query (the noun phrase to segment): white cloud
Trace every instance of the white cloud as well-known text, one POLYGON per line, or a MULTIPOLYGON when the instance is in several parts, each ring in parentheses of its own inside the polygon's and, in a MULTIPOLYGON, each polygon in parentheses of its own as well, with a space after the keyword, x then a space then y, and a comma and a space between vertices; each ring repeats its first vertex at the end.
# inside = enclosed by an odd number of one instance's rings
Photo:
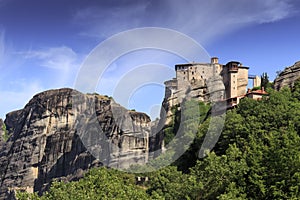
POLYGON ((172 0, 168 0, 169 12, 170 13, 168 22, 170 27, 183 32, 195 38, 199 42, 203 44, 212 40, 219 36, 248 25, 274 22, 285 18, 291 15, 293 10, 292 6, 286 0, 264 0, 266 1, 254 0, 251 1, 247 0, 226 0, 226 2, 221 0, 203 1, 190 0, 188 1, 178 1, 174 4, 172 0))
POLYGON ((78 23, 80 25, 84 27, 84 31, 80 32, 81 35, 99 38, 105 38, 111 35, 111 34, 115 34, 121 31, 124 31, 128 29, 140 26, 141 20, 139 17, 143 15, 146 11, 147 6, 148 4, 141 1, 142 3, 138 2, 135 4, 126 4, 121 7, 112 7, 108 9, 101 7, 100 8, 94 7, 90 7, 77 11, 74 16, 74 23, 78 23), (128 23, 124 23, 124 20, 130 20, 126 22, 128 23))
POLYGON ((1 80, 8 74, 10 70, 12 70, 19 61, 18 58, 17 58, 12 55, 13 49, 12 47, 7 41, 5 33, 5 30, 0 28, 0 69, 2 69, 0 75, 0 80, 1 80), (8 65, 9 67, 9 68, 7 67, 8 65))
POLYGON ((259 0, 225 0, 215 0, 207 1, 191 0, 181 1, 167 0, 159 2, 146 0, 140 0, 138 1, 131 1, 126 4, 110 5, 101 5, 98 7, 91 7, 80 10, 74 15, 74 22, 83 27, 85 31, 82 34, 103 39, 113 34, 133 28, 149 26, 155 26, 169 28, 177 30, 192 36, 202 43, 206 42, 220 35, 237 29, 246 25, 266 23, 274 22, 288 17, 295 12, 290 0, 267 0, 263 1, 259 0))
POLYGON ((287 2, 289 1, 284 0, 282 1, 274 0, 271 0, 262 2, 264 5, 265 9, 263 13, 262 17, 258 16, 257 19, 260 23, 265 23, 274 22, 285 18, 295 13, 295 11, 292 6, 292 5, 287 2))
POLYGON ((53 69, 63 70, 67 70, 73 67, 74 67, 74 65, 77 61, 77 55, 71 48, 64 46, 60 47, 55 47, 44 50, 36 51, 31 51, 24 53, 23 53, 26 59, 37 59, 40 63, 41 66, 53 69))
POLYGON ((84 56, 76 53, 71 47, 62 46, 60 47, 52 47, 47 49, 39 50, 32 50, 27 52, 23 52, 19 53, 28 61, 32 63, 32 62, 37 66, 44 67, 53 71, 49 74, 49 78, 52 78, 53 82, 50 87, 72 87, 76 76, 80 66, 83 60, 84 56))
POLYGON ((0 35, 0 59, 5 59, 1 66, 7 67, 0 75, 0 77, 3 83, 0 88, 0 92, 1 96, 0 101, 0 117, 3 117, 7 113, 14 110, 23 108, 26 103, 31 99, 33 95, 46 89, 66 87, 72 87, 76 74, 81 62, 82 56, 74 52, 71 48, 64 46, 45 49, 39 51, 33 50, 26 52, 17 52, 12 49, 14 48, 7 48, 4 41, 4 34, 0 35), (19 75, 14 75, 15 71, 19 71, 19 75), (47 69, 51 70, 43 70, 42 68, 47 69), (27 73, 29 69, 31 73, 27 73))

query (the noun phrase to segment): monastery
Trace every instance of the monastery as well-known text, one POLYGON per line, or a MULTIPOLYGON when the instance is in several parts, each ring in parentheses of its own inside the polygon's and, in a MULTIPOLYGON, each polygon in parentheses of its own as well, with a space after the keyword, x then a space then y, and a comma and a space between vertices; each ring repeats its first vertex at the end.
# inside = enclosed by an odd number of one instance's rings
POLYGON ((235 61, 228 62, 227 64, 220 64, 218 57, 212 57, 210 63, 192 63, 175 65, 176 77, 171 80, 166 81, 165 84, 166 89, 164 102, 168 104, 171 107, 180 104, 184 98, 193 98, 203 102, 216 101, 227 101, 228 108, 235 106, 239 103, 240 99, 246 96, 257 99, 266 93, 263 89, 254 93, 247 89, 249 79, 253 79, 253 87, 259 87, 261 84, 261 80, 259 76, 248 75, 249 67, 243 66, 242 63, 235 61))

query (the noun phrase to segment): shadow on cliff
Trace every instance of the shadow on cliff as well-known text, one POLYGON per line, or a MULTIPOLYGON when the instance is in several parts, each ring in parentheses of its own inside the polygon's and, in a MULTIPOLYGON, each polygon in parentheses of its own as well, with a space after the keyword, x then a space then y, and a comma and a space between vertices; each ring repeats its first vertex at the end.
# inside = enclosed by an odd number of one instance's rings
POLYGON ((38 165, 33 167, 39 167, 38 177, 35 181, 34 186, 34 191, 38 192, 40 195, 44 192, 48 190, 52 182, 56 180, 59 181, 74 181, 79 179, 83 177, 84 172, 93 167, 98 167, 103 165, 91 155, 87 150, 83 144, 79 136, 75 133, 71 133, 67 131, 62 134, 54 134, 51 136, 47 137, 47 141, 45 149, 45 153, 42 160, 38 165), (61 152, 65 152, 62 155, 61 152))

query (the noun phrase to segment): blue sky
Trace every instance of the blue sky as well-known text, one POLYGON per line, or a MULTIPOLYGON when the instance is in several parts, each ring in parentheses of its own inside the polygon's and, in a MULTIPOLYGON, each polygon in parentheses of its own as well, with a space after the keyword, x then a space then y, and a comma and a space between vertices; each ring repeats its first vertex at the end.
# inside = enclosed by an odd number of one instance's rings
MULTIPOLYGON (((300 3, 296 0, 229 0, 225 1, 219 0, 204 1, 200 0, 187 0, 183 1, 165 0, 112 0, 108 1, 100 0, 43 0, 0 0, 0 117, 4 118, 5 114, 11 111, 22 108, 35 93, 52 88, 73 87, 78 73, 84 60, 97 45, 113 35, 133 28, 152 27, 159 27, 172 29, 181 32, 194 39, 205 48, 209 55, 219 57, 221 63, 225 63, 231 60, 237 60, 250 67, 250 73, 259 75, 266 71, 272 81, 275 77, 277 71, 291 65, 300 60, 300 12, 300 3)), ((168 66, 172 69, 174 65, 183 60, 175 56, 159 51, 145 50, 141 52, 131 53, 113 62, 99 82, 96 91, 103 94, 113 95, 118 81, 127 74, 139 66, 156 63, 168 66)), ((154 84, 142 87, 132 92, 131 97, 127 102, 121 104, 129 108, 143 111, 155 116, 165 90, 161 84, 154 84)), ((146 76, 136 69, 134 76, 139 77, 146 76)), ((171 78, 175 74, 169 73, 164 77, 171 78)))

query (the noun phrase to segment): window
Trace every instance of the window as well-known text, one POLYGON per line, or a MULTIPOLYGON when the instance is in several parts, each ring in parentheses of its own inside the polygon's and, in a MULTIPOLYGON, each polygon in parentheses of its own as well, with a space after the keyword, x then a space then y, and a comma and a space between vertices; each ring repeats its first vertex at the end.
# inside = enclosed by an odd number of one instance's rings
POLYGON ((192 75, 194 75, 194 72, 192 72, 192 75))

